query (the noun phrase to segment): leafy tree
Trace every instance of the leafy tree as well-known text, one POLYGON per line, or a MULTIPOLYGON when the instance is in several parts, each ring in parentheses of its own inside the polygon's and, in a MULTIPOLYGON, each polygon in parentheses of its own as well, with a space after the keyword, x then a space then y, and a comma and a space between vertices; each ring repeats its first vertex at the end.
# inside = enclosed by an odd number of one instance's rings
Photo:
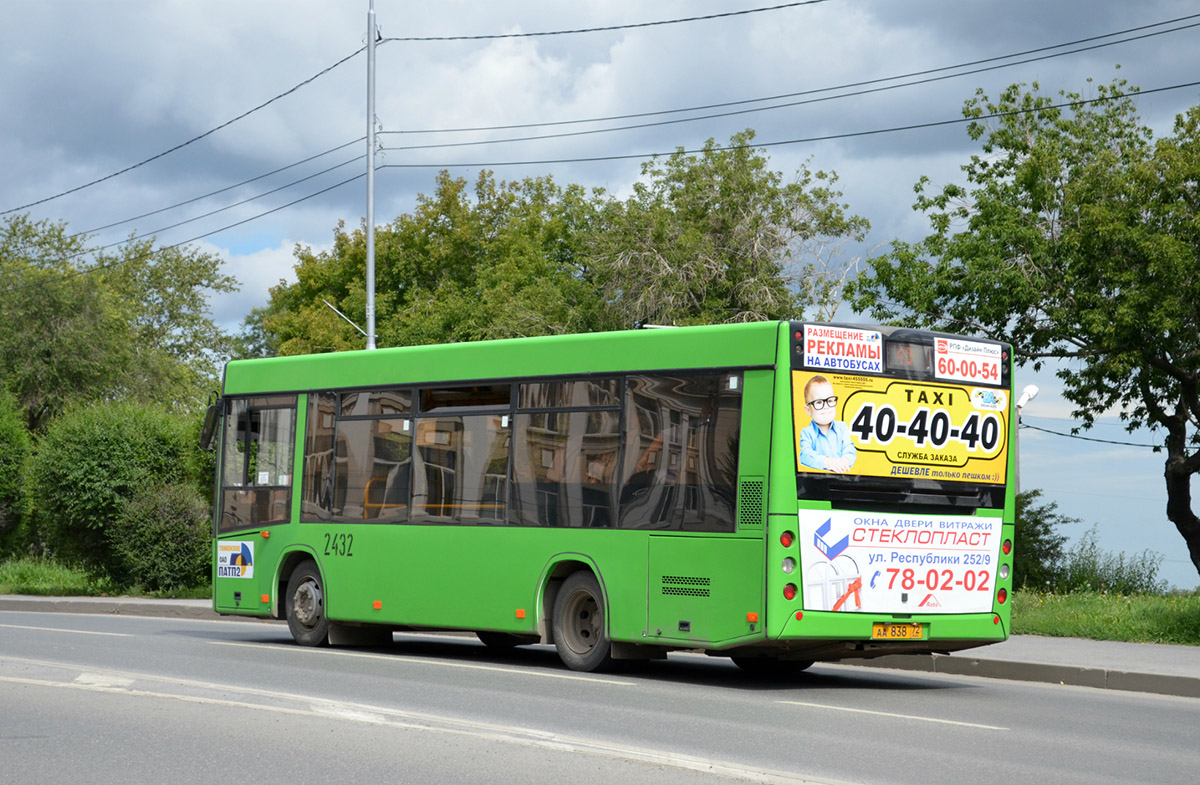
POLYGON ((22 472, 30 451, 30 438, 23 419, 14 398, 4 390, 0 389, 0 556, 16 550, 15 533, 19 519, 22 499, 21 489, 22 472))
POLYGON ((844 240, 862 241, 870 225, 864 218, 848 215, 833 174, 801 167, 794 181, 784 184, 782 175, 770 169, 767 157, 752 146, 753 130, 735 134, 727 147, 719 148, 711 138, 698 156, 680 152, 642 165, 642 180, 625 203, 610 203, 604 233, 594 239, 600 278, 619 321, 688 324, 746 321, 792 317, 811 304, 827 319, 836 308, 842 285, 837 251, 844 240))
POLYGON ((1144 426, 1165 431, 1167 514, 1185 540, 1193 563, 1200 572, 1200 520, 1192 510, 1190 480, 1200 467, 1200 226, 1200 107, 1177 118, 1173 135, 1157 140, 1139 121, 1134 100, 1137 91, 1119 80, 1097 87, 1090 103, 1075 93, 1063 93, 1059 103, 1034 86, 1012 85, 994 102, 981 91, 965 105, 969 133, 983 148, 963 168, 968 184, 933 190, 927 178, 918 182, 916 209, 927 212, 934 232, 918 243, 895 242, 890 253, 873 261, 869 274, 852 285, 855 305, 879 318, 959 332, 972 332, 1013 341, 1019 362, 1070 359, 1058 373, 1085 429, 1099 413, 1117 408, 1130 429, 1144 426))
MULTIPOLYGON (((718 149, 711 139, 700 156, 681 153, 647 164, 632 196, 624 202, 574 184, 563 188, 547 176, 498 183, 488 171, 481 172, 472 191, 465 180, 440 173, 432 196, 419 196, 415 210, 376 231, 376 301, 378 345, 401 345, 626 328, 639 321, 685 324, 794 316, 808 302, 828 317, 838 305, 843 277, 854 267, 840 259, 841 243, 862 239, 869 225, 864 219, 848 215, 835 188, 836 175, 802 169, 788 185, 752 144, 752 131, 734 136, 728 149, 718 149)), ((363 338, 328 306, 332 305, 360 322, 365 319, 365 241, 362 229, 351 233, 339 224, 330 252, 296 249, 298 282, 273 287, 269 307, 247 319, 243 345, 291 354, 362 348, 363 338)))
POLYGON ((1019 588, 1051 588, 1056 584, 1062 565, 1066 536, 1057 531, 1058 526, 1081 523, 1080 519, 1068 517, 1059 512, 1057 502, 1043 500, 1041 489, 1032 489, 1017 494, 1016 501, 1013 585, 1019 588))
POLYGON ((218 357, 228 349, 226 339, 207 314, 207 294, 232 291, 237 282, 219 272, 219 258, 187 249, 154 248, 151 240, 133 240, 114 254, 90 254, 86 238, 69 234, 65 224, 34 220, 21 215, 6 218, 0 226, 0 323, 21 328, 0 331, 0 384, 17 398, 29 429, 39 431, 70 402, 132 397, 142 401, 159 400, 183 407, 196 405, 215 377, 218 357))
MULTIPOLYGON (((400 345, 521 336, 594 329, 602 318, 600 292, 589 284, 579 249, 592 224, 597 196, 589 197, 580 186, 559 187, 548 177, 497 183, 488 171, 480 172, 472 199, 465 180, 440 173, 433 196, 420 196, 415 210, 376 230, 376 320, 378 345, 400 345)), ((363 348, 363 337, 332 310, 330 304, 362 325, 365 321, 365 234, 363 228, 350 233, 339 223, 331 250, 317 254, 306 248, 297 248, 296 283, 274 286, 266 311, 252 315, 244 334, 261 345, 275 343, 282 355, 363 348)))

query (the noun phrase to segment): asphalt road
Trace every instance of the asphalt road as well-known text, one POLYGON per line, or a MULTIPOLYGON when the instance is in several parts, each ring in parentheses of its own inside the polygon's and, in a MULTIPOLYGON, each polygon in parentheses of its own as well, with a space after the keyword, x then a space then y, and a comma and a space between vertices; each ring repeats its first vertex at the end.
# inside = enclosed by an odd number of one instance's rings
POLYGON ((122 782, 474 782, 705 783, 709 782, 990 783, 1194 783, 1200 760, 1200 701, 1190 698, 822 664, 791 682, 751 680, 726 661, 682 654, 633 672, 597 675, 567 672, 547 646, 497 653, 466 637, 397 635, 394 646, 377 649, 309 649, 296 646, 279 624, 0 611, 0 783, 122 782))

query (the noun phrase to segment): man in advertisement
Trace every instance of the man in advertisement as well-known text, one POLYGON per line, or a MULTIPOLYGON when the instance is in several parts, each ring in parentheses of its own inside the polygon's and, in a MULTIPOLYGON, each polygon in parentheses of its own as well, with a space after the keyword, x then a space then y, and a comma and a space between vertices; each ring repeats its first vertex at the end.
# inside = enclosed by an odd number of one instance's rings
POLYGON ((825 376, 815 375, 809 379, 804 388, 805 412, 813 419, 810 425, 802 429, 799 440, 800 444, 799 462, 804 466, 836 473, 846 473, 851 469, 858 455, 846 424, 835 419, 838 400, 831 383, 825 376))

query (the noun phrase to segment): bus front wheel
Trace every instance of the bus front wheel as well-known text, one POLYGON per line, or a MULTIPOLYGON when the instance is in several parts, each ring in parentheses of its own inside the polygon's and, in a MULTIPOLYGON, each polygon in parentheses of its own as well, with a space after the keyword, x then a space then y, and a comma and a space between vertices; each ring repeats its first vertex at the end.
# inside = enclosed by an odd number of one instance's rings
POLYGON ((603 669, 611 665, 611 643, 607 635, 605 611, 603 597, 598 581, 591 573, 581 571, 572 574, 565 580, 559 590, 554 604, 553 621, 554 642, 561 660, 572 670, 589 672, 603 669))
POLYGON ((327 645, 330 622, 325 614, 324 591, 320 572, 315 563, 311 561, 305 561, 297 566, 293 571, 288 582, 286 598, 286 616, 290 632, 297 643, 307 646, 327 645))

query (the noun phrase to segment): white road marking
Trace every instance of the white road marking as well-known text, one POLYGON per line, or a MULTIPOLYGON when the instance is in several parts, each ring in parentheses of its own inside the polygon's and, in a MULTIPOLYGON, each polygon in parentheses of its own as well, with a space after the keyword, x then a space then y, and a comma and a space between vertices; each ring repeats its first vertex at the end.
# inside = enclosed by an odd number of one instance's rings
POLYGON ((899 719, 912 720, 974 728, 981 729, 1006 731, 1010 728, 936 718, 852 708, 830 705, 796 701, 781 700, 776 703, 837 711, 866 714, 899 719))
POLYGON ((73 633, 78 634, 118 637, 135 637, 131 634, 81 630, 73 629, 33 626, 5 624, 0 624, 0 628, 21 629, 43 631, 73 633))
POLYGON ((133 685, 134 679, 124 676, 108 673, 104 673, 84 672, 75 678, 74 682, 81 685, 115 688, 127 688, 133 685))
MULTIPOLYGON (((399 729, 451 734, 492 742, 516 744, 564 753, 578 753, 703 773, 768 785, 848 785, 843 782, 745 766, 659 750, 655 750, 562 735, 554 732, 409 712, 383 707, 306 698, 292 694, 240 688, 230 685, 212 685, 220 690, 280 700, 298 701, 297 705, 264 704, 241 700, 118 687, 88 682, 0 676, 0 683, 77 690, 142 698, 173 700, 187 703, 264 711, 320 719, 362 723, 399 729)), ((102 674, 83 674, 103 680, 116 681, 102 674)), ((175 681, 151 676, 147 680, 175 681)))
POLYGON ((455 662, 396 654, 388 655, 320 648, 226 641, 207 641, 212 645, 216 645, 278 650, 297 653, 377 659, 393 662, 401 661, 414 662, 450 668, 468 669, 525 675, 544 678, 581 681, 619 686, 635 686, 634 682, 606 678, 602 677, 543 672, 527 668, 512 668, 497 666, 455 662))

